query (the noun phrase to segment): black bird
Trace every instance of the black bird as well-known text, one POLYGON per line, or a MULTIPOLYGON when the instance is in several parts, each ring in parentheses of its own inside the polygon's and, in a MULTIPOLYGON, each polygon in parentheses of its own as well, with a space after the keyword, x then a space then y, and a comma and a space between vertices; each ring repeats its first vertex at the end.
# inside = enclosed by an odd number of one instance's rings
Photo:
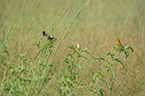
POLYGON ((47 32, 46 34, 45 31, 42 31, 43 36, 47 36, 47 32))
POLYGON ((57 39, 49 35, 46 35, 48 34, 44 31, 42 31, 43 36, 45 36, 50 40, 57 40, 57 39))

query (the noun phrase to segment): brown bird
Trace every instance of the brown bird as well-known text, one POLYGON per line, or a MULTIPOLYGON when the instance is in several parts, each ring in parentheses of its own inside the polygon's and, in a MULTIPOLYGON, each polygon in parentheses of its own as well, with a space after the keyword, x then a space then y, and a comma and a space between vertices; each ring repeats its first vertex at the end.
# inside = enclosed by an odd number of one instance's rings
POLYGON ((77 47, 80 51, 81 48, 81 44, 78 42, 76 42, 77 47))

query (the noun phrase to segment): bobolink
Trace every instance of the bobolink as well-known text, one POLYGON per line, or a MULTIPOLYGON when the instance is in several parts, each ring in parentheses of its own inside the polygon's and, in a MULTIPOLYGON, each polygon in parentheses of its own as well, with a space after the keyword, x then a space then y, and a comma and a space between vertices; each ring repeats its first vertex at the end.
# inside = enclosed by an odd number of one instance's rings
POLYGON ((48 34, 44 31, 42 31, 43 36, 46 36, 48 38, 46 39, 53 40, 57 40, 57 39, 49 35, 46 35, 48 34))

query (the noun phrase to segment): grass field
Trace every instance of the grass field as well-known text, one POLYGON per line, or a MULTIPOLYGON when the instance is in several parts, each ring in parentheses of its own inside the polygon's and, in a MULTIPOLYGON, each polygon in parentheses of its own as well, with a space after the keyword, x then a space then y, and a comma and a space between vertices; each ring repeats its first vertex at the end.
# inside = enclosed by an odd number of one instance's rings
POLYGON ((70 0, 0 0, 0 95, 3 96, 42 96, 145 96, 145 5, 145 0, 70 0), (130 45, 134 52, 123 47, 130 55, 126 58, 125 54, 116 44, 116 38, 119 37, 124 47, 130 45), (42 30, 58 39, 50 41, 43 37, 42 30), (77 48, 76 43, 78 41, 81 45, 81 49, 77 48))

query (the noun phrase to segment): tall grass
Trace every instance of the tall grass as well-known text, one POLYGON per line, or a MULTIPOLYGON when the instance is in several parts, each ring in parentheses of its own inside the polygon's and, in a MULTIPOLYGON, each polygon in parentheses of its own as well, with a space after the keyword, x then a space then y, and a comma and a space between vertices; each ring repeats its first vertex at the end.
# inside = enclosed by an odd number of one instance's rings
POLYGON ((121 1, 117 0, 112 1, 92 0, 79 1, 75 0, 71 1, 61 1, 56 0, 50 1, 41 0, 37 1, 22 1, 14 0, 13 2, 5 0, 6 1, 1 1, 1 12, 0 18, 1 22, 0 49, 0 94, 5 96, 6 95, 44 95, 57 96, 62 95, 91 96, 101 95, 108 96, 125 95, 129 96, 136 95, 143 96, 145 91, 144 90, 144 65, 145 67, 144 59, 145 55, 144 48, 145 47, 144 40, 144 11, 145 9, 143 0, 138 1, 132 0, 127 1, 125 0, 121 1), (50 41, 43 37, 41 31, 44 31, 58 39, 55 41, 50 41), (115 40, 119 35, 124 46, 121 48, 116 47, 115 40), (74 42, 79 42, 82 48, 78 48, 74 42), (133 54, 129 49, 134 49, 133 54))

